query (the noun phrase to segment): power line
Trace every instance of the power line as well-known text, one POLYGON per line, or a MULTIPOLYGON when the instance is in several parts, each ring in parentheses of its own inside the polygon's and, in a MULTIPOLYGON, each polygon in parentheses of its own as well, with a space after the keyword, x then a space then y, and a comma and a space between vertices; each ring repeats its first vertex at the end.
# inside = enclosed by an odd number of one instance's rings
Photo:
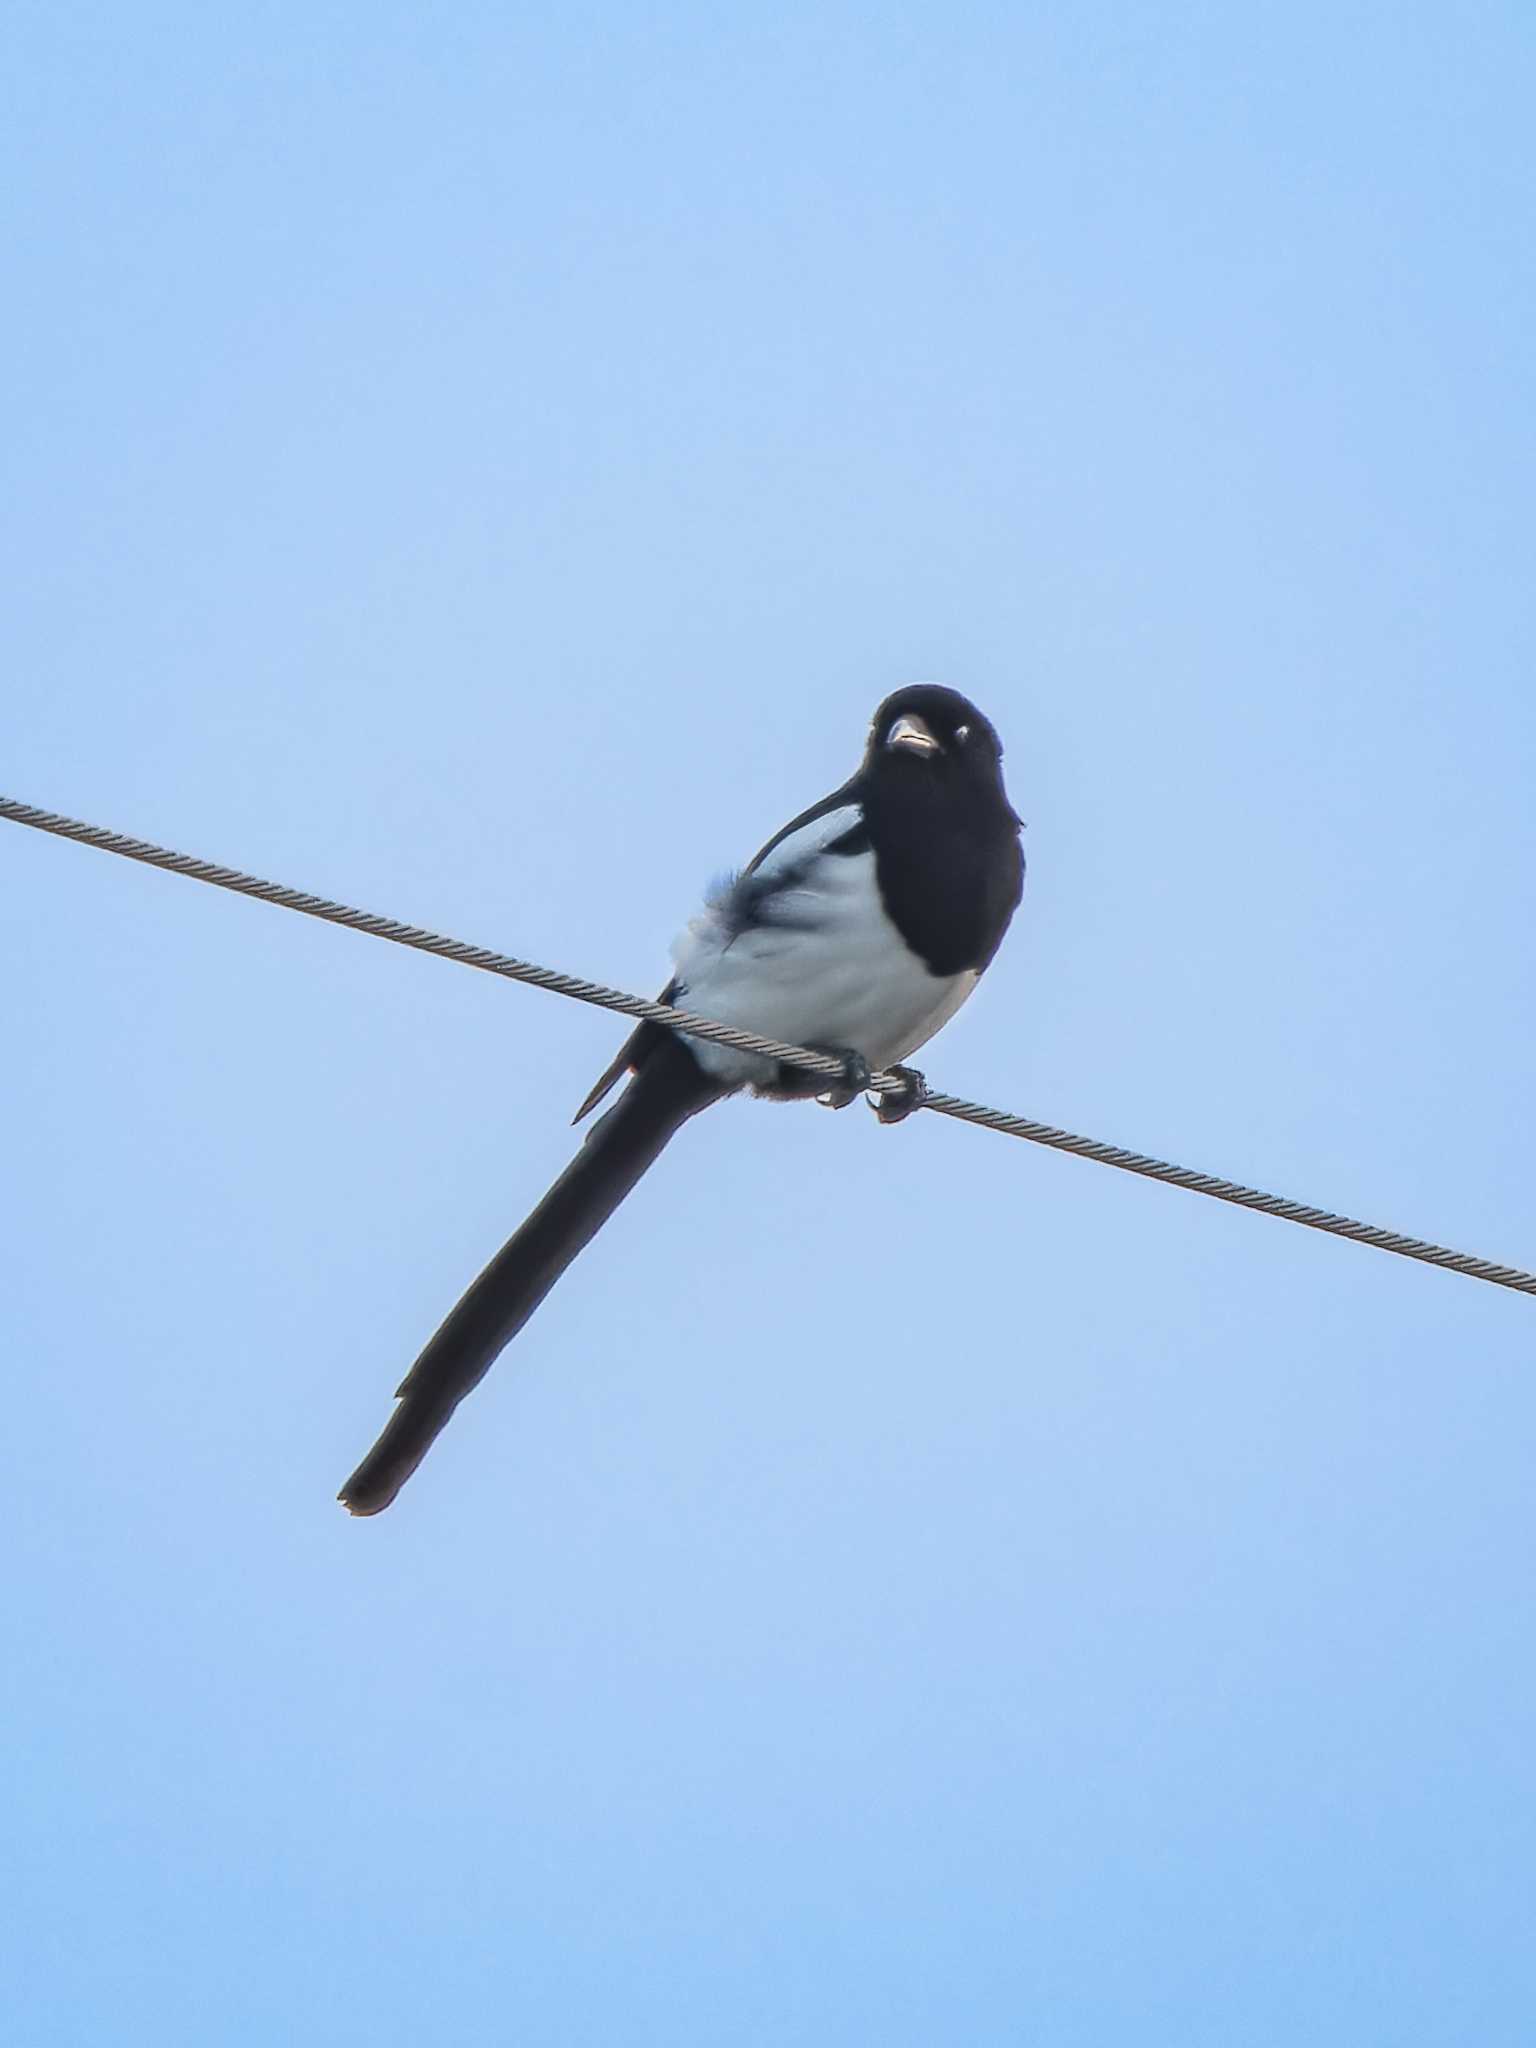
MULTIPOLYGON (((771 1039, 529 962, 30 805, 0 795, 0 817, 121 856, 568 997, 786 1063, 835 1080, 843 1077, 843 1064, 827 1054, 771 1039)), ((1455 1250, 944 1093, 925 1093, 921 1106, 932 1111, 1240 1206, 1527 1294, 1536 1295, 1536 1274, 1455 1250)), ((904 1090, 903 1077, 884 1071, 871 1075, 870 1088, 881 1093, 904 1090)))

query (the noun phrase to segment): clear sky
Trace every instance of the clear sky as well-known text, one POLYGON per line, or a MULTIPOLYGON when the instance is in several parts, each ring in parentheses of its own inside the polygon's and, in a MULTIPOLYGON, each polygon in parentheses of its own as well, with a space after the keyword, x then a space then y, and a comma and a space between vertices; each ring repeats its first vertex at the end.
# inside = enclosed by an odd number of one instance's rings
MULTIPOLYGON (((966 688, 1001 727, 1032 868, 1023 911, 983 991, 923 1061, 937 1084, 1521 1264, 1536 1262, 1532 1165, 1536 27, 1529 6, 400 7, 17 6, 4 33, 0 783, 9 793, 644 991, 706 883, 849 772, 878 698, 915 676, 966 688)), ((948 1123, 733 1103, 694 1124, 461 1415, 391 1514, 354 1523, 332 1501, 421 1341, 570 1154, 567 1120, 622 1029, 602 1015, 0 824, 6 1386, 1 2035, 15 2044, 825 2043, 1524 2046, 1536 2006, 1530 1882, 1536 1847, 1536 1303, 948 1123)))

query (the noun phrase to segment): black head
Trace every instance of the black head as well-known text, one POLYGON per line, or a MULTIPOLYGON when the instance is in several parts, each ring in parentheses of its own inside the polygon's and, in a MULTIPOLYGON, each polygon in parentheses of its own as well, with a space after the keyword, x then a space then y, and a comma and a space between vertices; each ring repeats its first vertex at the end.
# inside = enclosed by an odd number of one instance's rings
POLYGON ((954 790, 966 785, 1000 787, 1001 743, 993 726, 981 711, 962 694, 939 684, 915 684, 895 692, 880 705, 872 724, 864 765, 866 774, 928 778, 954 790))

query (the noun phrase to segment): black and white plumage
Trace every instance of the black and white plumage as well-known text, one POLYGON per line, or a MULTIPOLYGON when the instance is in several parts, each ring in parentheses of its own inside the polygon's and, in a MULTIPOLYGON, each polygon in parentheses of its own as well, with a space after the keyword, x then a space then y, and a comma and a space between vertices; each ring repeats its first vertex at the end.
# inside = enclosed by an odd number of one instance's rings
MULTIPOLYGON (((1000 740, 982 713, 957 691, 918 684, 890 696, 877 710, 861 766, 848 783, 786 825, 740 874, 715 891, 673 947, 675 973, 661 999, 715 1020, 848 1057, 850 1074, 897 1065, 934 1035, 969 996, 1005 934, 1023 888, 1019 824, 1003 789, 1000 740)), ((770 1060, 645 1023, 637 1027, 577 1113, 578 1122, 629 1072, 633 1076, 618 1101, 592 1128, 576 1158, 438 1330, 399 1389, 396 1413, 338 1497, 356 1515, 370 1515, 388 1506, 458 1405, 676 1133, 696 1112, 739 1089, 786 1099, 827 1092, 826 1082, 770 1060)))

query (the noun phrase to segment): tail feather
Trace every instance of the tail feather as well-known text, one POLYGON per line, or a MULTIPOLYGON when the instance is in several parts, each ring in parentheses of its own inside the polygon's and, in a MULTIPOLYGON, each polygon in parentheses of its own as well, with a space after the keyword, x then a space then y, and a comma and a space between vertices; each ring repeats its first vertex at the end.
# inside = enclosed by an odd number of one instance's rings
POLYGON ((620 1101, 591 1129, 575 1159, 456 1306, 423 1351, 398 1390, 399 1405, 377 1441, 337 1496, 353 1515, 375 1515, 391 1503, 463 1399, 473 1389, 563 1273, 656 1160, 682 1124, 725 1092, 704 1074, 686 1046, 660 1034, 620 1101))

